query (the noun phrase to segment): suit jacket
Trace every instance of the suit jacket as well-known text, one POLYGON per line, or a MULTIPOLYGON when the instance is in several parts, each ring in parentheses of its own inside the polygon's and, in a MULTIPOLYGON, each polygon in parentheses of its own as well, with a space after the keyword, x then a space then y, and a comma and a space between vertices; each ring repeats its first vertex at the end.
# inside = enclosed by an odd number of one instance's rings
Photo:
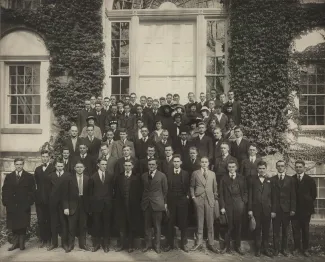
POLYGON ((136 124, 136 120, 138 119, 142 119, 142 120, 144 124, 144 126, 147 126, 149 130, 149 132, 152 131, 152 124, 150 123, 150 119, 148 115, 147 114, 143 112, 141 116, 137 114, 135 114, 135 118, 134 129, 138 128, 137 127, 136 124), (150 129, 149 127, 150 125, 150 129))
MULTIPOLYGON (((190 186, 190 177, 187 171, 181 169, 179 175, 181 175, 181 179, 183 190, 184 195, 190 197, 190 190, 189 192, 190 186)), ((175 174, 174 173, 174 169, 172 168, 170 169, 169 169, 166 175, 167 175, 168 189, 168 194, 167 199, 170 195, 171 197, 172 181, 174 179, 172 179, 175 174)))
POLYGON ((217 125, 221 128, 222 133, 225 133, 226 131, 226 130, 228 123, 228 117, 224 114, 223 113, 219 122, 218 118, 214 115, 212 115, 211 114, 210 119, 214 119, 215 120, 217 125))
POLYGON ((155 143, 152 139, 148 138, 146 142, 145 142, 141 139, 136 140, 134 145, 135 147, 135 154, 139 160, 140 159, 146 158, 147 154, 147 151, 148 145, 154 145, 155 147, 155 143))
POLYGON ((192 198, 195 197, 195 198, 199 197, 204 194, 205 194, 208 200, 210 207, 214 207, 215 205, 215 200, 217 199, 218 195, 217 188, 217 184, 216 180, 215 173, 209 170, 207 170, 207 178, 205 179, 203 175, 201 168, 200 170, 194 171, 191 178, 190 187, 190 193, 192 198))
POLYGON ((87 125, 87 121, 86 120, 88 116, 92 113, 92 110, 88 111, 85 110, 87 109, 84 109, 79 112, 77 117, 76 124, 78 128, 79 135, 80 135, 83 128, 87 125))
POLYGON ((314 202, 317 196, 317 189, 316 184, 314 179, 308 175, 304 174, 302 180, 303 181, 299 181, 297 174, 292 177, 295 183, 296 199, 296 214, 299 216, 306 216, 311 215, 315 213, 314 204, 314 202))
POLYGON ((238 187, 239 186, 241 198, 242 201, 245 205, 248 201, 248 194, 247 185, 246 181, 244 177, 237 173, 236 176, 235 181, 232 181, 232 180, 229 175, 227 175, 223 176, 220 182, 220 209, 224 208, 227 210, 225 211, 234 209, 236 202, 234 202, 239 200, 237 198, 233 199, 233 192, 231 187, 232 183, 237 183, 238 187))
POLYGON ((275 189, 276 199, 277 200, 276 207, 277 210, 276 213, 280 212, 280 210, 284 212, 296 211, 296 193, 295 182, 293 178, 287 175, 285 175, 284 180, 285 181, 281 182, 277 174, 271 178, 271 180, 275 189))
POLYGON ((174 150, 175 154, 177 154, 181 155, 182 159, 183 164, 184 163, 189 160, 189 148, 191 147, 191 143, 190 141, 186 141, 186 143, 184 147, 181 140, 181 138, 179 138, 175 141, 174 146, 174 150))
MULTIPOLYGON (((231 116, 233 119, 236 125, 239 125, 241 121, 241 106, 239 101, 234 101, 232 105, 232 109, 231 116)), ((224 112, 226 112, 226 105, 225 103, 223 110, 224 108, 224 112)))
POLYGON ((256 158, 254 162, 255 163, 251 163, 249 158, 243 160, 240 166, 240 174, 246 177, 251 176, 257 176, 258 174, 257 168, 257 164, 263 159, 256 157, 256 158))
MULTIPOLYGON (((148 157, 141 159, 138 161, 138 166, 139 172, 141 175, 147 172, 148 172, 148 157)), ((159 164, 158 162, 158 166, 159 168, 159 164)))
POLYGON ((114 174, 114 168, 118 159, 114 157, 111 154, 108 158, 107 156, 103 158, 106 158, 107 162, 106 171, 110 174, 114 174))
POLYGON ((183 169, 189 173, 190 177, 192 177, 193 172, 200 169, 201 168, 200 163, 200 162, 199 158, 196 158, 195 162, 194 160, 194 164, 191 160, 190 157, 186 159, 185 160, 182 165, 182 169, 183 169))
POLYGON ((136 103, 134 105, 131 103, 129 104, 131 108, 131 112, 132 114, 136 114, 137 112, 137 108, 139 105, 140 104, 136 103))
POLYGON ((204 106, 208 107, 206 106, 208 106, 208 102, 206 99, 206 101, 202 103, 201 101, 197 102, 197 111, 200 112, 201 108, 204 106))
POLYGON ((169 135, 173 143, 173 145, 178 138, 177 131, 177 129, 179 133, 180 135, 180 130, 184 129, 185 125, 183 123, 179 124, 181 125, 179 126, 174 123, 173 124, 169 126, 168 131, 169 131, 169 135))
POLYGON ((173 168, 173 160, 167 161, 166 157, 165 159, 164 159, 160 161, 159 160, 158 166, 158 170, 165 174, 166 175, 168 174, 169 170, 173 168))
POLYGON ((134 143, 128 140, 126 140, 125 144, 120 140, 118 140, 113 143, 111 153, 112 156, 118 159, 123 157, 123 146, 126 145, 130 147, 131 151, 131 156, 133 156, 134 158, 135 154, 134 143))
POLYGON ((250 143, 247 139, 243 138, 242 139, 239 145, 238 146, 236 141, 232 141, 230 146, 231 150, 231 155, 236 158, 239 164, 241 164, 243 160, 249 158, 248 151, 250 144, 250 143))
POLYGON ((166 143, 167 144, 163 144, 163 143, 164 142, 160 141, 155 144, 156 145, 156 149, 159 159, 164 159, 166 157, 165 154, 165 146, 167 145, 171 145, 172 147, 172 141, 169 137, 166 143))
POLYGON ((57 208, 57 206, 61 203, 63 194, 63 189, 62 185, 63 185, 65 179, 68 179, 71 174, 67 172, 63 171, 65 172, 59 177, 57 175, 56 170, 49 175, 50 183, 49 200, 50 208, 53 209, 57 208))
POLYGON ((18 181, 16 177, 16 171, 6 175, 4 181, 2 189, 2 204, 6 207, 7 219, 7 228, 13 230, 19 229, 26 228, 30 225, 30 218, 31 206, 33 205, 35 197, 35 183, 33 175, 23 170, 21 176, 18 181))
POLYGON ((83 160, 79 154, 79 156, 75 156, 72 161, 74 167, 77 162, 81 162, 83 163, 85 167, 84 174, 90 176, 96 172, 97 168, 97 160, 92 156, 88 154, 87 154, 85 158, 83 160))
POLYGON ((110 113, 106 115, 105 126, 105 130, 108 130, 110 127, 110 125, 109 125, 111 121, 117 121, 118 123, 120 116, 121 115, 110 113))
POLYGON ((34 176, 35 181, 36 185, 35 202, 37 204, 48 204, 49 197, 50 183, 49 175, 53 172, 55 171, 55 167, 50 163, 47 167, 45 171, 43 171, 43 165, 39 166, 35 169, 34 176))
MULTIPOLYGON (((69 156, 67 164, 64 163, 64 171, 69 173, 73 174, 75 170, 74 169, 73 161, 72 159, 74 158, 70 157, 69 156)), ((65 162, 65 159, 64 160, 65 162)))
POLYGON ((235 161, 238 167, 237 159, 232 156, 228 154, 228 155, 224 160, 222 157, 218 158, 215 159, 214 166, 214 171, 216 175, 217 176, 221 177, 228 174, 228 163, 231 161, 235 161))
POLYGON ((89 200, 90 206, 89 211, 92 212, 101 212, 106 204, 109 208, 112 208, 113 193, 114 193, 115 178, 114 174, 111 174, 106 171, 105 173, 105 177, 104 184, 101 180, 98 172, 97 172, 90 177, 89 184, 89 200))
POLYGON ((272 212, 276 213, 276 195, 271 181, 270 178, 265 178, 263 183, 262 183, 259 178, 257 174, 256 176, 252 177, 250 180, 248 188, 248 211, 253 211, 253 215, 256 214, 260 214, 262 211, 265 216, 270 216, 271 211, 272 212))
POLYGON ((106 133, 105 132, 105 127, 106 119, 107 115, 105 113, 101 112, 100 111, 100 115, 97 115, 97 111, 96 111, 93 113, 92 114, 95 118, 97 125, 100 129, 102 134, 106 133))
POLYGON ((161 172, 157 170, 156 170, 155 174, 150 183, 149 180, 149 173, 145 172, 147 173, 142 174, 143 191, 141 205, 142 210, 145 211, 149 206, 150 205, 154 212, 155 211, 164 211, 167 198, 168 186, 166 175, 161 172))
POLYGON ((93 138, 92 142, 90 141, 88 135, 85 139, 84 137, 84 141, 88 148, 88 154, 92 156, 96 159, 98 158, 101 144, 101 140, 95 137, 93 138))
MULTIPOLYGON (((117 177, 120 174, 125 172, 124 163, 125 163, 125 159, 123 156, 116 161, 114 168, 114 173, 117 177)), ((133 171, 134 173, 138 173, 139 172, 138 163, 137 159, 135 157, 131 157, 131 159, 133 163, 134 166, 133 171)))
MULTIPOLYGON (((103 137, 102 131, 101 131, 100 127, 99 127, 95 125, 94 126, 94 137, 101 140, 103 137)), ((82 130, 80 137, 81 138, 87 138, 88 134, 86 129, 87 129, 86 125, 82 130)))
POLYGON ((221 149, 221 147, 220 147, 222 143, 228 143, 229 145, 229 149, 230 147, 230 142, 226 139, 222 138, 218 141, 217 142, 215 138, 213 139, 214 151, 214 159, 219 158, 223 157, 222 156, 221 149))
POLYGON ((130 112, 128 117, 126 117, 126 114, 125 114, 120 117, 118 127, 121 128, 125 128, 127 131, 128 136, 131 137, 134 129, 136 125, 136 117, 132 114, 130 112))
POLYGON ((193 139, 193 144, 198 150, 200 156, 207 156, 211 162, 213 158, 213 144, 212 139, 208 136, 204 135, 202 139, 200 140, 199 136, 193 139))
POLYGON ((83 140, 79 137, 78 136, 76 143, 75 149, 74 150, 73 144, 71 138, 69 138, 65 140, 64 141, 63 143, 65 148, 66 146, 69 150, 71 156, 79 155, 80 154, 79 147, 79 146, 82 141, 83 140))
MULTIPOLYGON (((62 188, 63 188, 62 193, 63 193, 62 198, 62 205, 63 209, 69 209, 69 216, 74 215, 79 205, 79 191, 78 184, 76 176, 76 174, 72 175, 70 175, 67 179, 63 181, 62 188)), ((84 211, 87 212, 89 211, 89 178, 87 175, 83 175, 83 196, 82 198, 84 211)))

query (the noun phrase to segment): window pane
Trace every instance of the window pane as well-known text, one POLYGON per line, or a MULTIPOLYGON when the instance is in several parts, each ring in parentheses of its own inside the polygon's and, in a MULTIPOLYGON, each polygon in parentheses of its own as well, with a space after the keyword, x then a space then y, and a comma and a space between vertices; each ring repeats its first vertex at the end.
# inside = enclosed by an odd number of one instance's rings
POLYGON ((308 106, 308 115, 315 115, 316 113, 316 107, 314 106, 308 106))
POLYGON ((20 124, 24 124, 25 123, 24 120, 24 115, 18 115, 18 119, 17 123, 20 124))
POLYGON ((110 35, 112 35, 111 39, 113 40, 120 39, 120 23, 114 22, 112 22, 111 25, 112 31, 111 29, 112 34, 110 35))
POLYGON ((306 74, 301 74, 300 77, 300 83, 303 84, 307 84, 308 80, 308 78, 306 74))
POLYGON ((321 198, 325 198, 325 188, 319 188, 319 195, 316 197, 321 198))
POLYGON ((18 105, 18 114, 24 114, 25 112, 25 106, 23 105, 18 105))
POLYGON ((307 115, 307 106, 302 106, 298 107, 300 108, 300 114, 303 115, 307 115))
POLYGON ((12 85, 15 85, 16 83, 16 76, 10 76, 10 83, 8 84, 12 85))
POLYGON ((33 115, 33 124, 40 124, 40 115, 33 115))
POLYGON ((308 105, 315 105, 315 97, 313 96, 309 96, 308 99, 308 105))
POLYGON ((24 85, 17 85, 17 94, 24 94, 24 85))
POLYGON ((215 61, 215 57, 207 57, 207 74, 216 74, 216 68, 215 61))
POLYGON ((36 105, 34 104, 39 105, 40 103, 40 96, 33 96, 32 99, 32 103, 30 104, 33 104, 36 105))
POLYGON ((17 71, 19 76, 24 76, 25 72, 24 73, 25 69, 24 71, 24 66, 17 66, 17 71))
POLYGON ((316 85, 309 85, 308 92, 310 94, 316 94, 316 85))
POLYGON ((11 114, 17 114, 17 105, 11 105, 10 109, 11 107, 11 114))
POLYGON ((15 85, 11 85, 13 86, 10 86, 10 94, 16 94, 17 93, 17 89, 15 85))
POLYGON ((32 80, 33 84, 36 85, 40 85, 40 76, 38 75, 33 75, 32 80))
POLYGON ((40 86, 38 85, 34 85, 33 88, 33 94, 40 94, 40 86))
POLYGON ((112 58, 111 61, 111 75, 119 75, 119 58, 112 58))
POLYGON ((111 55, 112 59, 114 57, 120 57, 120 40, 114 40, 112 41, 111 42, 111 55))
POLYGON ((210 93, 211 88, 212 89, 216 89, 218 94, 223 93, 224 93, 224 77, 213 77, 208 76, 207 78, 206 76, 206 84, 207 88, 206 93, 210 93))
POLYGON ((17 84, 20 85, 24 85, 24 76, 18 76, 17 79, 17 84))
POLYGON ((301 119, 301 124, 303 125, 307 125, 307 116, 302 116, 301 119))
POLYGON ((129 23, 127 22, 123 23, 121 23, 121 39, 124 40, 128 40, 129 38, 129 23))
POLYGON ((17 97, 11 97, 11 104, 17 104, 17 99, 18 101, 17 97))
POLYGON ((325 86, 323 85, 317 85, 317 94, 325 94, 325 86))
POLYGON ((120 51, 120 57, 127 58, 129 58, 129 41, 127 40, 123 40, 122 42, 121 40, 120 51))
POLYGON ((17 118, 18 120, 17 115, 11 115, 11 119, 10 123, 13 124, 17 124, 17 118))
POLYGON ((25 124, 32 124, 32 115, 25 115, 25 119, 24 120, 25 124))
POLYGON ((33 105, 32 108, 32 114, 40 114, 40 105, 33 105))
POLYGON ((315 125, 315 117, 313 116, 308 116, 307 123, 309 125, 315 125))
POLYGON ((299 105, 307 105, 307 96, 300 96, 299 101, 299 105))
POLYGON ((121 94, 129 94, 129 79, 128 77, 126 78, 122 78, 121 83, 121 94))
POLYGON ((129 73, 129 59, 127 58, 121 58, 120 61, 121 61, 120 70, 119 74, 122 75, 128 75, 129 73))
POLYGON ((9 66, 9 73, 12 77, 13 76, 17 75, 16 66, 9 66))
POLYGON ((112 80, 112 94, 120 94, 120 78, 118 77, 113 77, 112 80))
POLYGON ((25 86, 25 94, 31 94, 33 93, 32 90, 33 92, 32 88, 33 90, 32 85, 29 85, 29 84, 25 86))
POLYGON ((325 178, 318 178, 318 186, 321 187, 325 188, 325 178))
POLYGON ((308 92, 308 86, 306 85, 300 85, 300 90, 301 94, 307 94, 308 92))
POLYGON ((319 84, 325 84, 325 75, 317 75, 316 80, 318 85, 319 84))

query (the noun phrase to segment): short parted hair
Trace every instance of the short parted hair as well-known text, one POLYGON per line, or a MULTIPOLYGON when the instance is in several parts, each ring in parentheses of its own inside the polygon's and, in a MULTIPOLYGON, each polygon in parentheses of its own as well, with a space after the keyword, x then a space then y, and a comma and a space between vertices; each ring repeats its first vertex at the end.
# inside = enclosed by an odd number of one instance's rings
POLYGON ((78 129, 77 125, 73 124, 71 124, 70 126, 70 130, 72 127, 76 127, 78 129))
POLYGON ((166 100, 166 98, 164 97, 160 97, 159 100, 166 100))
POLYGON ((64 163, 64 161, 62 157, 57 157, 54 162, 55 166, 57 163, 64 163))
POLYGON ((122 149, 129 148, 131 151, 131 147, 128 145, 124 145, 122 148, 122 149))
POLYGON ((174 96, 170 93, 169 93, 165 96, 167 97, 172 96, 170 97, 174 96))
POLYGON ((209 158, 207 156, 203 156, 199 158, 201 159, 199 160, 206 159, 209 161, 209 158))
POLYGON ((197 147, 193 146, 192 145, 189 149, 189 151, 191 150, 195 150, 198 154, 198 150, 197 147))
POLYGON ((138 109, 139 108, 143 108, 142 105, 139 104, 135 107, 138 109))
POLYGON ((146 99, 148 98, 144 95, 143 95, 139 97, 141 98, 139 99, 145 98, 146 99))
POLYGON ((159 100, 158 99, 154 99, 153 102, 159 103, 159 100))
POLYGON ((130 164, 134 165, 134 162, 131 158, 126 160, 125 159, 124 164, 127 163, 132 163, 130 164))
POLYGON ((62 152, 66 150, 68 150, 70 153, 70 149, 67 147, 63 147, 62 150, 62 152))
POLYGON ((90 124, 88 124, 87 126, 87 130, 90 126, 91 127, 94 129, 94 125, 90 124))
POLYGON ((220 146, 225 145, 229 146, 228 147, 229 149, 230 147, 229 143, 225 142, 222 142, 220 146))
POLYGON ((152 161, 155 161, 157 165, 157 160, 158 162, 157 158, 153 157, 149 159, 148 162, 148 163, 152 161))
POLYGON ((235 164, 237 167, 237 163, 233 160, 229 160, 231 161, 228 161, 227 166, 229 166, 229 164, 235 164))
POLYGON ((299 164, 303 164, 301 165, 305 166, 305 161, 301 160, 297 160, 295 163, 295 165, 299 164))
POLYGON ((121 133, 127 133, 126 129, 124 128, 120 128, 119 131, 121 133))
POLYGON ((83 164, 81 165, 85 166, 83 162, 79 161, 77 161, 74 166, 78 165, 79 164, 83 164))
POLYGON ((148 127, 147 126, 143 126, 142 128, 141 126, 141 130, 145 129, 148 130, 148 127))
POLYGON ((254 143, 252 143, 249 145, 249 149, 251 147, 255 147, 257 150, 257 145, 254 143))
POLYGON ((234 130, 241 130, 242 131, 241 127, 239 126, 235 126, 234 130))
POLYGON ((198 126, 202 126, 202 124, 205 128, 206 126, 204 122, 200 122, 199 121, 198 126))
POLYGON ((173 160, 177 158, 179 158, 182 162, 182 158, 180 154, 174 154, 172 158, 173 160))
POLYGON ((166 144, 164 147, 164 149, 168 148, 169 146, 172 150, 173 152, 173 148, 171 144, 167 143, 166 144))
POLYGON ((104 97, 104 101, 106 99, 111 99, 108 97, 104 97))
POLYGON ((106 132, 107 135, 108 132, 112 132, 114 135, 114 133, 113 129, 109 128, 106 132))
POLYGON ((22 158, 15 158, 14 161, 14 163, 19 162, 23 162, 24 164, 24 159, 22 158))
POLYGON ((276 165, 277 167, 278 163, 284 163, 285 165, 285 161, 283 160, 278 160, 276 163, 276 165))
POLYGON ((231 88, 228 92, 228 95, 230 93, 234 93, 234 92, 231 88))
MULTIPOLYGON (((143 123, 143 119, 142 118, 138 118, 137 117, 136 122, 140 122, 139 121, 143 123)), ((143 127, 142 126, 142 128, 143 128, 143 127)))
POLYGON ((79 147, 82 146, 84 146, 88 148, 88 145, 84 142, 86 141, 81 140, 81 143, 80 141, 79 147))
POLYGON ((267 167, 267 165, 266 161, 261 160, 262 161, 259 161, 257 165, 259 168, 259 166, 263 166, 267 167))
POLYGON ((151 144, 149 144, 147 148, 147 149, 152 148, 155 150, 156 150, 155 145, 151 144))
POLYGON ((133 95, 137 96, 136 95, 136 93, 132 92, 134 93, 130 93, 130 96, 133 95))
POLYGON ((108 147, 107 143, 103 142, 102 142, 100 146, 100 147, 104 147, 104 146, 108 147))
POLYGON ((124 109, 126 107, 130 107, 130 104, 126 103, 124 105, 124 109))
POLYGON ((102 158, 97 159, 97 164, 100 164, 101 161, 106 161, 107 163, 107 158, 106 160, 103 156, 102 158))
POLYGON ((97 100, 95 103, 95 105, 102 105, 102 103, 101 102, 97 100))
POLYGON ((42 150, 41 153, 41 155, 45 154, 49 154, 51 153, 47 150, 42 150))

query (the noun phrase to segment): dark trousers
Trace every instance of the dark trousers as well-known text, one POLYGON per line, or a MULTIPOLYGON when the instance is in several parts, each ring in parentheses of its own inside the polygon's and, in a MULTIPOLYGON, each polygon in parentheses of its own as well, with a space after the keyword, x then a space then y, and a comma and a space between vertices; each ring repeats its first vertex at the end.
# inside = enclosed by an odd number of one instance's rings
POLYGON ((271 222, 271 214, 264 214, 263 211, 257 212, 259 213, 254 212, 254 216, 256 223, 256 227, 254 232, 255 242, 255 246, 257 250, 263 249, 267 249, 269 240, 269 234, 271 222))
POLYGON ((146 246, 149 247, 151 242, 151 230, 153 225, 153 229, 154 227, 155 242, 154 244, 156 248, 160 248, 161 228, 161 226, 163 211, 153 211, 152 207, 149 205, 147 209, 144 212, 144 218, 145 236, 146 246))
POLYGON ((310 223, 311 215, 295 215, 292 220, 292 227, 293 231, 294 245, 295 249, 301 249, 301 239, 302 241, 302 250, 306 252, 309 248, 309 227, 310 223))
POLYGON ((63 237, 63 243, 69 246, 74 246, 75 239, 76 235, 78 235, 79 245, 79 247, 84 247, 86 243, 87 221, 87 214, 85 210, 84 209, 83 201, 82 197, 79 197, 79 202, 78 207, 73 215, 65 216, 63 227, 64 227, 63 231, 65 234, 63 237))
POLYGON ((169 197, 167 204, 169 212, 168 229, 168 242, 170 246, 174 246, 174 241, 175 231, 174 229, 176 225, 177 224, 181 232, 181 245, 185 245, 187 241, 187 229, 188 209, 189 201, 185 195, 180 195, 182 196, 175 196, 169 197))
POLYGON ((57 207, 50 207, 51 219, 51 232, 52 238, 51 236, 52 241, 52 245, 57 246, 58 244, 58 235, 61 234, 61 236, 64 236, 68 234, 64 231, 67 229, 63 226, 64 224, 65 216, 62 208, 60 204, 58 205, 55 206, 57 207))
POLYGON ((273 223, 273 233, 274 249, 279 252, 280 242, 280 229, 282 226, 282 239, 281 250, 286 250, 287 248, 288 232, 288 228, 290 221, 290 213, 288 212, 284 212, 281 210, 277 210, 276 215, 276 216, 273 220, 272 225, 273 223))
POLYGON ((26 233, 26 228, 21 228, 23 229, 12 230, 12 235, 13 233, 12 240, 12 245, 16 245, 16 246, 20 245, 24 245, 26 233))
POLYGON ((239 198, 234 200, 237 200, 235 201, 234 201, 232 206, 231 206, 227 208, 226 206, 226 213, 228 220, 228 227, 227 231, 225 235, 225 246, 226 248, 230 248, 230 242, 232 234, 234 235, 235 245, 235 249, 236 249, 240 248, 241 244, 242 223, 243 221, 245 206, 244 202, 239 198))
POLYGON ((94 212, 92 216, 93 216, 93 237, 98 238, 104 238, 104 245, 108 246, 108 242, 110 237, 111 224, 112 208, 106 204, 105 203, 104 207, 101 212, 94 212))
POLYGON ((119 207, 124 209, 124 217, 119 218, 120 230, 120 243, 123 247, 125 244, 127 238, 127 244, 128 248, 133 248, 134 237, 137 233, 132 224, 133 223, 132 219, 132 215, 130 213, 130 207, 128 202, 127 202, 121 207, 119 207))
POLYGON ((37 218, 39 231, 39 237, 42 242, 46 242, 51 240, 51 216, 49 206, 48 204, 37 204, 36 207, 37 218))

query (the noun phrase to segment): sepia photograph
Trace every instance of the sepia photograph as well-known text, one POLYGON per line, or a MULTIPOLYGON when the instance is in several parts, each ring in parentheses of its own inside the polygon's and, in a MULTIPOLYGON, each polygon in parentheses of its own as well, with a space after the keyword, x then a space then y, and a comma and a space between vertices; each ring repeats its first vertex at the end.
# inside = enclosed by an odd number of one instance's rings
POLYGON ((325 262, 325 0, 0 0, 0 262, 81 261, 131 262, 135 261, 260 262, 325 262))

